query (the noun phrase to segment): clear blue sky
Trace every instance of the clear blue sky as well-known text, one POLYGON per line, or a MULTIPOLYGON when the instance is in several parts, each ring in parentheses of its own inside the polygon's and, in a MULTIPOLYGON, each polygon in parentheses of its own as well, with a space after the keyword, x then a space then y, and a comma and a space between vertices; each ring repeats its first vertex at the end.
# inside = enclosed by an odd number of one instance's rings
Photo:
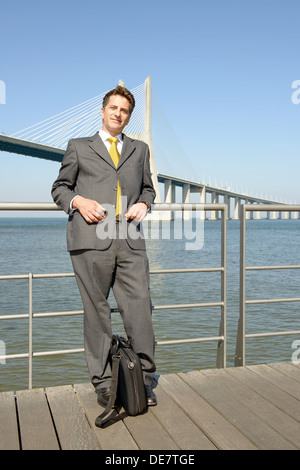
MULTIPOLYGON (((288 202, 300 202, 300 104, 292 103, 292 83, 300 78, 299 28, 300 0, 172 0, 153 0, 146 2, 134 0, 107 2, 100 0, 54 0, 50 2, 11 0, 1 4, 1 47, 0 78, 6 85, 6 104, 0 104, 0 131, 9 135, 89 99, 115 86, 121 78, 129 89, 141 84, 150 75, 154 94, 164 112, 168 122, 198 175, 207 183, 223 185, 288 202)), ((59 169, 59 163, 1 152, 0 201, 51 201, 50 189, 59 169)))

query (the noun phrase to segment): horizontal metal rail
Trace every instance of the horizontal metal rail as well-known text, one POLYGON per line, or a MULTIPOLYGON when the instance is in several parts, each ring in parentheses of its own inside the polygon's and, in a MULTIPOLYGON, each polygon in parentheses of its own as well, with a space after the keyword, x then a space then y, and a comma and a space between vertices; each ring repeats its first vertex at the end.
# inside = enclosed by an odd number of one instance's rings
POLYGON ((300 265, 251 266, 246 267, 246 227, 247 211, 279 212, 300 212, 300 205, 263 204, 255 205, 246 204, 240 206, 240 211, 239 215, 240 223, 240 310, 238 328, 236 343, 235 366, 245 366, 245 347, 247 338, 258 338, 274 336, 291 335, 300 334, 300 330, 286 331, 266 332, 251 334, 246 334, 245 330, 246 310, 246 305, 279 303, 286 302, 300 302, 300 297, 290 298, 260 299, 256 299, 246 300, 246 271, 293 269, 300 269, 300 265))
POLYGON ((274 303, 285 302, 299 302, 300 300, 300 298, 281 298, 279 299, 267 299, 247 300, 246 299, 245 304, 252 304, 274 303))
POLYGON ((247 270, 268 270, 287 269, 300 269, 300 265, 284 265, 280 266, 251 266, 244 268, 247 270))
MULTIPOLYGON (((189 211, 205 211, 218 210, 223 211, 227 210, 227 205, 222 203, 212 203, 214 204, 206 203, 161 203, 157 204, 153 204, 151 207, 151 211, 180 211, 184 210, 189 211)), ((0 202, 0 211, 62 211, 61 207, 54 203, 34 202, 0 202)))
POLYGON ((62 211, 62 208, 57 205, 54 203, 31 202, 0 202, 0 210, 3 211, 62 211))
MULTIPOLYGON (((217 358, 216 363, 217 367, 226 367, 226 272, 227 268, 226 249, 227 237, 226 239, 227 204, 176 204, 157 204, 152 206, 152 210, 161 211, 178 211, 182 210, 195 211, 201 211, 218 210, 222 212, 221 225, 221 266, 210 268, 192 268, 158 269, 150 270, 150 274, 159 274, 180 273, 184 274, 188 273, 221 272, 221 301, 216 302, 189 303, 166 305, 161 305, 153 306, 153 310, 180 309, 202 308, 215 307, 221 307, 221 316, 218 336, 172 340, 159 341, 155 344, 159 346, 176 344, 195 343, 210 341, 218 341, 217 358)), ((77 310, 58 312, 33 313, 33 294, 32 285, 34 279, 59 278, 74 277, 74 273, 60 273, 38 274, 29 273, 18 275, 1 275, 0 280, 9 280, 28 279, 28 287, 29 309, 28 313, 7 315, 0 315, 0 320, 5 320, 28 319, 29 323, 29 343, 28 352, 24 353, 1 355, 0 360, 5 359, 11 359, 28 358, 29 366, 29 388, 32 388, 32 366, 33 358, 37 357, 67 354, 80 353, 84 352, 84 348, 69 349, 49 351, 33 351, 32 325, 33 319, 38 318, 74 315, 82 315, 84 310, 77 310)), ((49 211, 62 210, 55 203, 0 203, 0 210, 7 211, 15 210, 34 211, 49 211)), ((118 308, 112 308, 111 312, 118 312, 118 308)))

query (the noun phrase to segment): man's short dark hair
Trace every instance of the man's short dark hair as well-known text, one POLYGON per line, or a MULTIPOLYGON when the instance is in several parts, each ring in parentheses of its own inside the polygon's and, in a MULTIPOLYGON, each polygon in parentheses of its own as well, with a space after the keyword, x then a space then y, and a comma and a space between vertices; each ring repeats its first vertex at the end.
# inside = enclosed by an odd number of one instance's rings
POLYGON ((104 96, 102 104, 102 107, 105 108, 111 96, 115 95, 119 95, 125 98, 129 101, 130 107, 130 114, 131 114, 135 106, 135 101, 134 97, 130 91, 123 86, 119 85, 117 87, 111 90, 104 96))

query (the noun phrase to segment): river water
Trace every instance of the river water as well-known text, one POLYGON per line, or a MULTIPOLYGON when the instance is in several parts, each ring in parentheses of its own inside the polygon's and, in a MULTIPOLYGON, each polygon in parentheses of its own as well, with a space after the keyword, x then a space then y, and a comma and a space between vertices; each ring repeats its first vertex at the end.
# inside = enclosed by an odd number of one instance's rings
MULTIPOLYGON (((72 266, 66 248, 66 218, 31 218, 0 218, 0 275, 33 273, 37 274, 67 272, 72 272, 72 266)), ((147 250, 151 269, 210 267, 221 267, 221 221, 209 221, 201 222, 193 220, 181 226, 181 222, 153 222, 146 232, 147 238, 147 250)), ((285 265, 300 264, 300 220, 247 220, 247 245, 246 260, 247 266, 260 265, 285 265)), ((213 302, 221 300, 220 273, 205 273, 171 274, 151 274, 151 297, 154 306, 186 303, 213 302)), ((219 335, 220 307, 204 307, 206 308, 153 310, 153 321, 157 341, 219 335)), ((33 351, 47 351, 57 349, 83 348, 83 315, 50 318, 34 318, 33 323, 33 351)), ((216 367, 217 341, 173 346, 156 346, 157 373, 161 374, 216 367)), ((235 347, 239 310, 239 221, 228 220, 227 228, 227 367, 234 366, 235 347)), ((33 358, 33 387, 49 386, 89 381, 84 353, 33 358)), ((74 277, 61 279, 33 279, 33 313, 78 310, 82 310, 82 305, 74 277)), ((246 306, 246 333, 300 330, 300 302, 246 306)), ((286 270, 258 271, 248 272, 246 279, 246 299, 255 299, 300 297, 300 270, 286 270)), ((295 341, 300 339, 297 335, 252 339, 248 339, 246 345, 246 364, 270 362, 290 361, 295 350, 295 341)), ((0 280, 0 315, 28 313, 28 280, 0 280)), ((28 349, 28 319, 8 320, 0 321, 0 354, 26 353, 28 349)), ((0 359, 0 391, 28 388, 28 359, 0 359)), ((124 334, 119 313, 112 313, 113 332, 124 334)), ((110 295, 111 307, 115 306, 114 295, 110 295)))

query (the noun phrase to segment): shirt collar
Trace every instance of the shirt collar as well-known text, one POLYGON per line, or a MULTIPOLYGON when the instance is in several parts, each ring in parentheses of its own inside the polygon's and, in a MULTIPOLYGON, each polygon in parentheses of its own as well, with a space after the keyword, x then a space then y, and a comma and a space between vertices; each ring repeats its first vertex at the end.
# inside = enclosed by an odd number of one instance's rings
MULTIPOLYGON (((104 142, 109 138, 111 137, 111 135, 102 129, 100 129, 99 132, 100 137, 101 137, 104 142)), ((116 136, 122 144, 123 140, 123 136, 122 133, 116 136)))

